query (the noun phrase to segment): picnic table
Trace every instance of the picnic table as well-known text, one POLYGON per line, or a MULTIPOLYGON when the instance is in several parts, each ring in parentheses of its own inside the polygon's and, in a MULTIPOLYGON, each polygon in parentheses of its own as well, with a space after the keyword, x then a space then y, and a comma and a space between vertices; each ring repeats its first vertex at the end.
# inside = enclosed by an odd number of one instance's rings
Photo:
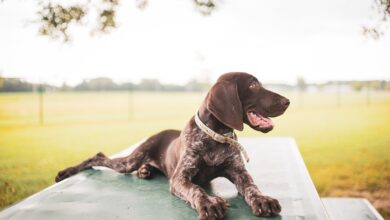
MULTIPOLYGON (((197 219, 197 214, 191 207, 182 200, 170 194, 168 180, 162 175, 156 175, 151 180, 140 179, 134 175, 123 175, 107 168, 98 167, 94 169, 87 170, 53 185, 0 212, 0 220, 7 219, 17 220, 53 219, 59 220, 66 219, 151 219, 197 219)), ((247 168, 263 193, 278 199, 282 207, 281 215, 270 219, 296 220, 311 219, 316 220, 330 219, 329 215, 315 188, 294 140, 290 138, 240 138, 239 142, 244 146, 250 155, 251 161, 247 164, 247 168)), ((233 184, 223 178, 217 178, 211 182, 208 192, 226 198, 230 205, 225 219, 263 219, 254 216, 242 197, 238 193, 233 184)), ((135 144, 112 157, 119 157, 127 155, 139 144, 135 144)), ((328 205, 332 211, 332 201, 328 201, 328 205)))

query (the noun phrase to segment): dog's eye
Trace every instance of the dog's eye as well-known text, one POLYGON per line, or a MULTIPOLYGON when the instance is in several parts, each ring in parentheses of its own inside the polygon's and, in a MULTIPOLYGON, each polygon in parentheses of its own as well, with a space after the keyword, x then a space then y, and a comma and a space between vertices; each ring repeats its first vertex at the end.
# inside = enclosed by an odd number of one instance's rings
POLYGON ((256 82, 252 82, 249 86, 250 89, 255 89, 257 86, 256 82))

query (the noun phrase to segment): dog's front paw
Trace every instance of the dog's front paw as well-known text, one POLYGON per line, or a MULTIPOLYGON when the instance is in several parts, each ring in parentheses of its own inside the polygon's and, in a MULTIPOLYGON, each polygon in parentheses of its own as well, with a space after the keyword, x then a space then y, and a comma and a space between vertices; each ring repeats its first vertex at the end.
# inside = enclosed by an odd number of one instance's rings
POLYGON ((206 196, 208 197, 203 197, 199 199, 196 205, 196 209, 198 213, 199 219, 204 220, 214 220, 223 219, 226 213, 227 208, 229 205, 223 198, 216 196, 206 196))
POLYGON ((278 201, 278 200, 275 199, 268 196, 258 195, 254 196, 250 199, 250 204, 252 211, 252 212, 255 216, 268 217, 274 216, 278 215, 281 211, 281 207, 278 201))
POLYGON ((65 169, 59 172, 58 173, 56 177, 55 176, 55 181, 58 182, 59 182, 75 174, 76 173, 77 173, 76 169, 74 167, 70 167, 70 168, 65 169))

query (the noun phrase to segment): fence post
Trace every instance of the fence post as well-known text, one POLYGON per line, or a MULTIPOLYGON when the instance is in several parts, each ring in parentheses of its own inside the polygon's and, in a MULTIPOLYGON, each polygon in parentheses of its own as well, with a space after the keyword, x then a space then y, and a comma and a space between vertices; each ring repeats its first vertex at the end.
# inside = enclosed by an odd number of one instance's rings
POLYGON ((370 94, 370 90, 369 92, 370 88, 370 84, 369 81, 366 81, 366 105, 369 106, 371 102, 370 97, 371 99, 370 94))
POLYGON ((42 84, 43 83, 40 83, 38 88, 39 100, 39 122, 40 126, 43 126, 44 120, 44 113, 43 98, 44 88, 42 84))
POLYGON ((338 80, 336 83, 336 88, 337 92, 336 90, 337 96, 337 107, 340 108, 341 104, 340 100, 341 96, 340 98, 341 94, 340 87, 340 83, 338 80))
POLYGON ((132 92, 132 90, 129 82, 128 91, 128 120, 131 121, 133 114, 132 108, 133 108, 132 92))

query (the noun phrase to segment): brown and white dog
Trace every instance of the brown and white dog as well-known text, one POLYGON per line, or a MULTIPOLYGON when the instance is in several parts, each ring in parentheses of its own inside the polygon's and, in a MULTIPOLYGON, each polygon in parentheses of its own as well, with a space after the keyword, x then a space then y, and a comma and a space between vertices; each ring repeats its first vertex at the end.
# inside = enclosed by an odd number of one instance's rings
POLYGON ((224 177, 234 183, 238 191, 244 198, 255 216, 268 217, 278 215, 282 208, 277 200, 262 194, 245 168, 240 149, 232 145, 235 139, 234 129, 243 131, 243 122, 258 131, 267 132, 273 130, 273 124, 270 118, 282 115, 289 105, 288 99, 266 89, 262 85, 255 77, 247 73, 236 72, 223 74, 212 87, 208 93, 198 112, 198 119, 210 130, 218 135, 225 134, 225 139, 233 141, 225 143, 219 140, 198 125, 193 116, 182 131, 176 130, 165 130, 149 138, 132 152, 129 156, 121 158, 111 159, 100 153, 75 166, 70 167, 59 172, 55 180, 58 182, 83 170, 98 166, 104 166, 121 173, 131 173, 137 170, 139 178, 150 178, 154 169, 160 170, 170 180, 170 191, 175 195, 190 203, 197 212, 200 219, 222 219, 225 215, 228 203, 221 197, 208 195, 201 186, 206 184, 217 177, 224 177))

